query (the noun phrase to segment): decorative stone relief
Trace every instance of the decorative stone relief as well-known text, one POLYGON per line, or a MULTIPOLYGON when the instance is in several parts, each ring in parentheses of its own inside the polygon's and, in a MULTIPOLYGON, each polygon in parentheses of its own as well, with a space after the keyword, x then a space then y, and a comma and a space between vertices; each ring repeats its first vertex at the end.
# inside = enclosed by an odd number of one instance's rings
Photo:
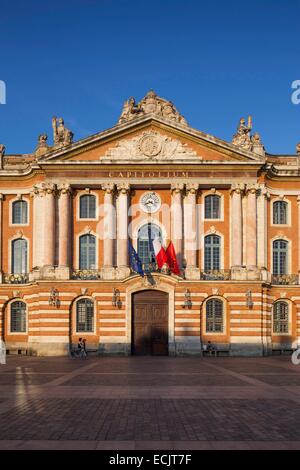
POLYGON ((182 124, 187 126, 187 123, 183 116, 179 114, 179 113, 172 102, 157 96, 157 94, 151 89, 144 98, 138 103, 136 103, 135 98, 131 97, 129 100, 125 101, 121 115, 118 122, 120 124, 130 121, 138 117, 143 116, 149 114, 153 114, 161 118, 178 123, 182 124))
POLYGON ((45 134, 40 134, 38 138, 38 144, 36 148, 35 153, 36 157, 38 157, 46 153, 50 148, 47 143, 48 136, 44 133, 45 134))
POLYGON ((129 140, 123 140, 114 148, 108 149, 104 157, 100 157, 100 160, 104 161, 119 160, 127 161, 131 160, 138 161, 177 160, 184 160, 191 159, 194 161, 200 161, 202 158, 198 156, 194 150, 188 148, 187 144, 183 144, 178 140, 171 139, 170 137, 164 136, 154 131, 143 132, 142 135, 129 140))

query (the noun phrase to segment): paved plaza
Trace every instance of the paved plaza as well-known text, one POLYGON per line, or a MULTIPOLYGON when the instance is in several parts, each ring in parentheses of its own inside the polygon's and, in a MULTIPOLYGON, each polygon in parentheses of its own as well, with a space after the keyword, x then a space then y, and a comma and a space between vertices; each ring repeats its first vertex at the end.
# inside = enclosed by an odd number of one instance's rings
POLYGON ((6 365, 0 366, 0 449, 169 449, 300 449, 300 366, 293 365, 289 356, 260 358, 213 358, 131 357, 112 358, 92 357, 87 360, 59 358, 9 357, 6 365))

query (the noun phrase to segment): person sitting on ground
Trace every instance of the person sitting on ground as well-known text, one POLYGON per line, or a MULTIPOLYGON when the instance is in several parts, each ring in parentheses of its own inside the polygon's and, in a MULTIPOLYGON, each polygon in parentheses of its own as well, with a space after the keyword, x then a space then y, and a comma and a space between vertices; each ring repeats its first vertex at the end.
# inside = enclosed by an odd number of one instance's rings
POLYGON ((212 343, 210 342, 212 341, 208 341, 206 350, 208 351, 211 356, 213 353, 216 354, 216 346, 212 343))

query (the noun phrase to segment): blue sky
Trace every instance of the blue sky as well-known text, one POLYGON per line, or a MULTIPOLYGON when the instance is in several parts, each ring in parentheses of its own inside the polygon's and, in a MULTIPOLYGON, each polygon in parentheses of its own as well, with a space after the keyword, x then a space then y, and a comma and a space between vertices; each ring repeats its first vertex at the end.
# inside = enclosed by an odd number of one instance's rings
POLYGON ((272 153, 295 153, 295 146, 300 140, 300 107, 291 103, 291 83, 300 78, 300 0, 203 1, 189 0, 21 0, 0 0, 1 33, 0 38, 0 79, 7 83, 7 105, 0 105, 0 142, 6 145, 8 153, 26 153, 34 150, 39 132, 48 132, 50 142, 52 137, 51 120, 53 115, 64 117, 66 125, 74 131, 76 140, 113 126, 118 119, 124 100, 131 96, 141 99, 151 87, 161 96, 171 100, 192 126, 226 140, 230 140, 240 117, 252 114, 255 130, 259 131, 268 151, 272 153))

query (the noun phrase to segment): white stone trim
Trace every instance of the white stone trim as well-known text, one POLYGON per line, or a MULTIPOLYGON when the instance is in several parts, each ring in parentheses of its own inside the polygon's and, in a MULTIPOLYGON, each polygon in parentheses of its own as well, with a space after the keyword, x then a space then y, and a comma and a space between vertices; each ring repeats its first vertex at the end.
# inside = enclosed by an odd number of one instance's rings
POLYGON ((90 268, 93 269, 98 270, 99 268, 99 240, 98 235, 96 232, 92 230, 88 231, 84 228, 80 233, 76 234, 75 241, 75 254, 74 265, 76 270, 80 270, 79 266, 80 252, 79 254, 80 245, 79 241, 81 236, 88 235, 93 235, 96 239, 96 243, 95 264, 95 268, 90 268))
POLYGON ((279 228, 291 227, 292 223, 291 210, 291 200, 287 199, 284 194, 283 198, 278 196, 273 199, 271 199, 270 204, 270 226, 273 227, 279 228), (274 207, 273 207, 275 202, 283 202, 287 203, 287 223, 285 224, 273 224, 274 207))
POLYGON ((224 194, 221 193, 214 188, 210 188, 212 189, 202 192, 201 196, 202 200, 202 218, 205 222, 209 223, 210 222, 224 222, 224 194), (215 195, 220 197, 220 218, 214 219, 206 219, 205 216, 205 198, 210 195, 215 195))
POLYGON ((9 226, 12 227, 25 227, 30 226, 31 214, 31 210, 30 197, 29 195, 24 197, 21 193, 19 195, 15 197, 9 201, 9 226), (27 203, 27 223, 23 224, 17 224, 13 223, 13 202, 23 201, 27 203))
POLYGON ((86 190, 78 190, 78 191, 75 197, 76 211, 76 221, 79 222, 98 221, 99 217, 99 194, 92 190, 91 189, 88 193, 86 190), (95 208, 95 218, 80 218, 80 197, 85 195, 92 195, 96 197, 95 208))

